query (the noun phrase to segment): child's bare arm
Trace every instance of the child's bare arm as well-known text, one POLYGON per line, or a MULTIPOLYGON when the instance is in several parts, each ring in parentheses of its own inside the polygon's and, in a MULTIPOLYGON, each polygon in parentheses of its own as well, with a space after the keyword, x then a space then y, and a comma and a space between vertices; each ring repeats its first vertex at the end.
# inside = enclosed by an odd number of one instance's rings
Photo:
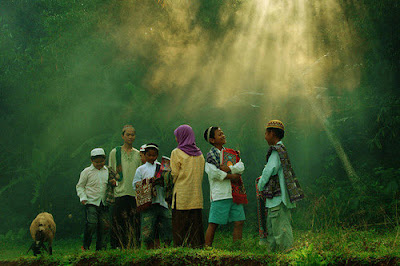
POLYGON ((231 170, 228 166, 224 165, 220 165, 220 170, 225 171, 223 172, 229 173, 231 170))
POLYGON ((237 174, 226 174, 228 175, 224 178, 227 179, 228 179, 232 181, 238 181, 240 179, 241 175, 237 174))

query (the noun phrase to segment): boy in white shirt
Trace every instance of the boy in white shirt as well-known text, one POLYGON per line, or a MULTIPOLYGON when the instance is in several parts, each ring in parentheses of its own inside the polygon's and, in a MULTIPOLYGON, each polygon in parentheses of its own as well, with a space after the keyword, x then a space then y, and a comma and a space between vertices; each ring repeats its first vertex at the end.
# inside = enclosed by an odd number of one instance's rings
POLYGON ((105 165, 105 161, 106 157, 103 148, 96 148, 91 151, 91 157, 92 165, 86 168, 81 172, 79 181, 76 186, 77 195, 80 199, 81 204, 85 206, 85 223, 84 236, 82 250, 89 250, 93 234, 97 230, 96 250, 100 250, 104 248, 103 240, 104 236, 105 226, 108 220, 108 208, 106 202, 106 191, 108 182, 109 172, 105 165))
POLYGON ((234 242, 242 239, 242 232, 245 216, 243 204, 237 204, 233 201, 232 190, 232 182, 236 182, 241 179, 241 175, 244 171, 244 165, 241 160, 232 166, 222 166, 220 161, 221 151, 226 148, 222 147, 226 142, 225 136, 222 130, 218 127, 209 127, 204 133, 204 139, 213 146, 207 155, 207 158, 205 166, 205 171, 208 175, 210 186, 210 192, 211 204, 209 218, 209 224, 206 232, 205 241, 205 246, 211 246, 213 242, 214 236, 218 225, 223 225, 229 222, 234 222, 233 239, 234 242))
MULTIPOLYGON (((171 213, 165 200, 164 189, 162 186, 153 183, 156 192, 152 199, 152 205, 147 209, 141 212, 141 241, 145 243, 147 248, 151 249, 155 247, 155 241, 159 233, 165 244, 170 245, 172 238, 172 228, 171 213)), ((159 170, 161 165, 157 160, 159 148, 155 143, 150 143, 145 146, 144 155, 146 159, 146 163, 137 168, 132 184, 135 191, 136 189, 136 183, 143 181, 145 179, 151 179, 151 182, 155 182, 154 178, 157 170, 159 170)))

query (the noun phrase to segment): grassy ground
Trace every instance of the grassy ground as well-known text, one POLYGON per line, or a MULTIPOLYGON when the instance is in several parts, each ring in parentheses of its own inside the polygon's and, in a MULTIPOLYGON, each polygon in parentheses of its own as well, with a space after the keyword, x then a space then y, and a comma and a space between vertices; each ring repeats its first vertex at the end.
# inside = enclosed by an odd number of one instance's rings
POLYGON ((265 246, 259 246, 257 234, 245 234, 242 243, 232 243, 230 234, 223 232, 217 234, 213 248, 199 250, 184 248, 170 248, 148 251, 144 249, 136 250, 114 250, 98 252, 81 252, 80 248, 81 240, 68 240, 56 239, 53 247, 54 255, 50 256, 46 255, 35 257, 25 254, 30 244, 0 243, 0 264, 7 263, 13 265, 74 264, 82 265, 89 264, 96 264, 100 265, 109 264, 139 264, 160 265, 169 264, 180 265, 195 264, 230 265, 235 264, 258 265, 271 263, 276 264, 366 264, 388 265, 400 264, 400 228, 388 232, 360 231, 347 229, 333 230, 322 232, 295 232, 295 242, 293 250, 288 253, 268 253, 265 246))

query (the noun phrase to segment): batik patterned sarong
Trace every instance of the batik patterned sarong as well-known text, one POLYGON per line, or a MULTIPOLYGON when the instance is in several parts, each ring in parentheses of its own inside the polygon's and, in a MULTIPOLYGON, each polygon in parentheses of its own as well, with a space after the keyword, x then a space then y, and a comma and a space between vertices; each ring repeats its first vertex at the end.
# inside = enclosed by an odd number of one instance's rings
POLYGON ((256 190, 257 202, 257 212, 258 218, 259 234, 260 238, 266 238, 268 234, 267 229, 267 224, 266 224, 268 212, 266 206, 265 208, 266 202, 266 195, 265 191, 259 191, 258 187, 258 183, 261 177, 258 177, 255 181, 256 190))
POLYGON ((120 176, 110 167, 108 167, 109 173, 108 182, 106 190, 106 204, 109 206, 113 205, 115 202, 114 189, 115 191, 115 185, 113 185, 109 182, 113 179, 117 180, 115 181, 120 181, 120 176))

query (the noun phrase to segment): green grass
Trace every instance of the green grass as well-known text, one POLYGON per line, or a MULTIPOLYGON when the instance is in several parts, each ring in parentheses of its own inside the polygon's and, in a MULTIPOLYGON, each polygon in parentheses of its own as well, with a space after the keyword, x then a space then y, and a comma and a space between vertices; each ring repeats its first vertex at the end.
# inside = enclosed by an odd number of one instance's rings
POLYGON ((349 229, 333 229, 322 232, 313 232, 295 231, 295 242, 293 250, 288 253, 268 253, 265 246, 258 246, 258 236, 254 234, 244 233, 244 238, 242 242, 232 243, 232 236, 226 232, 217 232, 213 248, 209 248, 198 250, 186 248, 170 248, 148 251, 144 249, 136 250, 111 250, 99 252, 84 252, 80 251, 81 240, 68 240, 56 239, 53 248, 54 256, 45 255, 36 257, 26 253, 30 243, 18 244, 0 243, 0 263, 7 261, 25 265, 50 264, 75 264, 88 263, 101 265, 106 264, 168 264, 181 265, 192 264, 227 265, 236 264, 257 265, 270 263, 275 264, 291 264, 295 265, 312 264, 344 264, 348 263, 365 264, 400 264, 400 228, 386 232, 378 232, 373 230, 365 231, 360 231, 349 229))

